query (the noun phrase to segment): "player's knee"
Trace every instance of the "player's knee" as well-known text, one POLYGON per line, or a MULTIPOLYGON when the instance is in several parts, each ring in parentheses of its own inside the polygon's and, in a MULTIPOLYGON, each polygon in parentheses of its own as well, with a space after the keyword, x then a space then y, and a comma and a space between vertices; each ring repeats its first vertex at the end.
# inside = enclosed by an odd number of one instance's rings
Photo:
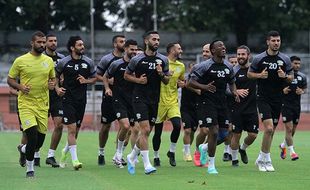
POLYGON ((189 128, 185 129, 184 130, 184 136, 190 136, 191 134, 191 129, 189 128))
POLYGON ((273 126, 269 126, 265 128, 264 133, 269 134, 267 135, 272 135, 274 131, 273 126))
POLYGON ((253 140, 255 140, 257 138, 257 134, 255 133, 248 133, 248 137, 253 140))

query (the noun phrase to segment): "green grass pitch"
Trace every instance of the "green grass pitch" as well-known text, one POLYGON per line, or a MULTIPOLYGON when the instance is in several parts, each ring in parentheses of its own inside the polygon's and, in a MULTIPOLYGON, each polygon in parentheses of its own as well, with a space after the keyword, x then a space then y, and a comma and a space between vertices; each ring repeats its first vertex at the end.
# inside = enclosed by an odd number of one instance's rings
MULTIPOLYGON (((25 168, 20 167, 18 163, 19 155, 16 148, 20 140, 21 132, 0 132, 0 189, 3 190, 138 190, 143 189, 152 190, 179 190, 202 189, 235 190, 233 189, 244 190, 260 189, 285 190, 306 189, 310 187, 310 132, 305 132, 297 131, 295 138, 295 149, 301 159, 292 162, 289 157, 285 160, 280 160, 278 144, 283 140, 284 132, 276 132, 272 146, 271 154, 274 166, 276 171, 272 173, 263 172, 259 172, 254 163, 260 148, 262 133, 260 133, 257 140, 247 150, 249 158, 249 162, 246 166, 240 162, 239 168, 233 168, 230 162, 222 162, 223 145, 218 145, 216 156, 216 166, 219 172, 219 175, 209 175, 206 173, 207 169, 196 167, 190 162, 184 162, 182 159, 182 150, 183 146, 182 139, 183 135, 182 133, 178 143, 176 157, 177 167, 170 167, 166 154, 169 144, 169 133, 165 132, 162 137, 162 143, 160 151, 162 166, 157 168, 157 172, 149 176, 145 175, 143 165, 141 158, 137 166, 135 175, 128 175, 126 167, 122 169, 117 168, 113 165, 111 160, 115 150, 115 132, 111 133, 105 150, 106 156, 106 165, 102 167, 97 166, 98 138, 98 132, 81 132, 78 141, 78 153, 79 159, 83 164, 83 168, 75 172, 69 163, 67 168, 55 168, 45 165, 45 161, 50 141, 50 132, 47 136, 43 147, 41 150, 41 167, 35 170, 35 179, 25 179, 25 168)), ((60 151, 64 144, 67 135, 65 132, 59 147, 56 153, 56 159, 59 160, 60 156, 60 151)), ((152 163, 154 153, 150 150, 150 158, 152 163)), ((128 146, 124 154, 129 153, 130 149, 128 146)), ((194 146, 192 146, 192 154, 194 151, 194 146)))

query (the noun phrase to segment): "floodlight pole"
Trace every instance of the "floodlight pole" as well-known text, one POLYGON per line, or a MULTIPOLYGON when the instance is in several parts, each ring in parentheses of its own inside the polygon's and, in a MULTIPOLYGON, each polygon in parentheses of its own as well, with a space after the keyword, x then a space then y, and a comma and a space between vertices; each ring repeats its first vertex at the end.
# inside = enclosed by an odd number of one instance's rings
POLYGON ((158 18, 157 11, 157 0, 153 0, 153 18, 154 16, 153 30, 156 31, 158 30, 157 23, 157 16, 158 18))
MULTIPOLYGON (((95 10, 94 8, 94 4, 93 0, 90 0, 90 30, 91 48, 91 58, 94 62, 95 60, 95 55, 94 34, 94 14, 95 10)), ((93 101, 92 107, 92 111, 93 117, 92 124, 95 129, 96 129, 96 111, 95 102, 96 98, 95 91, 95 84, 93 84, 92 87, 92 103, 93 101)))

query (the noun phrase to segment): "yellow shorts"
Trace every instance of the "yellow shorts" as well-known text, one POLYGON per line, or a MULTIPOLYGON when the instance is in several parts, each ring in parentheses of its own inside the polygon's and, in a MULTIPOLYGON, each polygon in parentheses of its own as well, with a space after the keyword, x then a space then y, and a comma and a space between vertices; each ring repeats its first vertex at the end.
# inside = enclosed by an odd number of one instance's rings
POLYGON ((178 104, 172 105, 166 106, 168 105, 163 105, 159 104, 158 108, 158 112, 156 122, 154 123, 161 123, 165 121, 174 117, 181 117, 179 105, 178 104))
POLYGON ((48 125, 48 110, 39 110, 32 108, 19 108, 19 115, 21 122, 23 131, 30 128, 34 126, 37 126, 37 129, 39 133, 45 134, 47 133, 48 125))

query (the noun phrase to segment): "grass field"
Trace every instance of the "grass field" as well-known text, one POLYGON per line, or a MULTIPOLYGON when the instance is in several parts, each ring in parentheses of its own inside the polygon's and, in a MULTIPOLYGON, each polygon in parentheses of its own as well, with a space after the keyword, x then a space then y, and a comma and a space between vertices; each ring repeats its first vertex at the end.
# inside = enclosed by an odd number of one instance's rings
MULTIPOLYGON (((115 146, 114 141, 115 137, 115 133, 111 133, 106 152, 106 158, 107 164, 102 167, 97 166, 98 137, 98 133, 92 132, 82 132, 79 137, 78 144, 78 151, 79 159, 84 165, 80 171, 74 171, 70 165, 66 168, 52 168, 45 165, 45 160, 50 140, 50 134, 48 134, 44 146, 41 150, 41 167, 36 169, 36 175, 35 179, 25 179, 25 168, 21 168, 18 163, 18 153, 16 147, 20 140, 21 133, 16 132, 0 132, 0 190, 7 190, 98 190, 131 190, 148 189, 165 190, 171 189, 175 190, 206 189, 237 190, 250 189, 261 189, 284 190, 305 189, 310 186, 310 132, 297 132, 295 139, 295 148, 301 158, 294 162, 289 159, 281 160, 279 156, 279 150, 278 145, 282 141, 284 133, 278 131, 275 135, 271 154, 276 172, 271 173, 259 172, 254 164, 256 158, 259 150, 262 134, 260 134, 256 142, 248 150, 249 164, 245 165, 241 163, 238 168, 233 168, 230 162, 224 162, 221 160, 223 151, 223 145, 218 146, 216 157, 216 164, 219 174, 217 175, 210 175, 206 174, 206 168, 193 167, 193 163, 184 162, 182 159, 182 143, 181 138, 177 150, 177 167, 173 168, 169 165, 168 160, 165 154, 168 149, 169 143, 169 133, 164 133, 162 138, 161 155, 162 165, 155 174, 148 176, 144 174, 143 165, 140 158, 140 162, 137 166, 136 173, 134 176, 127 174, 127 168, 121 169, 115 168, 110 160, 114 154, 115 146)), ((63 138, 59 149, 56 155, 59 160, 60 155, 60 149, 64 144, 65 138, 63 138)), ((154 155, 151 151, 150 155, 151 161, 154 155)), ((127 147, 126 154, 130 151, 127 147)))

